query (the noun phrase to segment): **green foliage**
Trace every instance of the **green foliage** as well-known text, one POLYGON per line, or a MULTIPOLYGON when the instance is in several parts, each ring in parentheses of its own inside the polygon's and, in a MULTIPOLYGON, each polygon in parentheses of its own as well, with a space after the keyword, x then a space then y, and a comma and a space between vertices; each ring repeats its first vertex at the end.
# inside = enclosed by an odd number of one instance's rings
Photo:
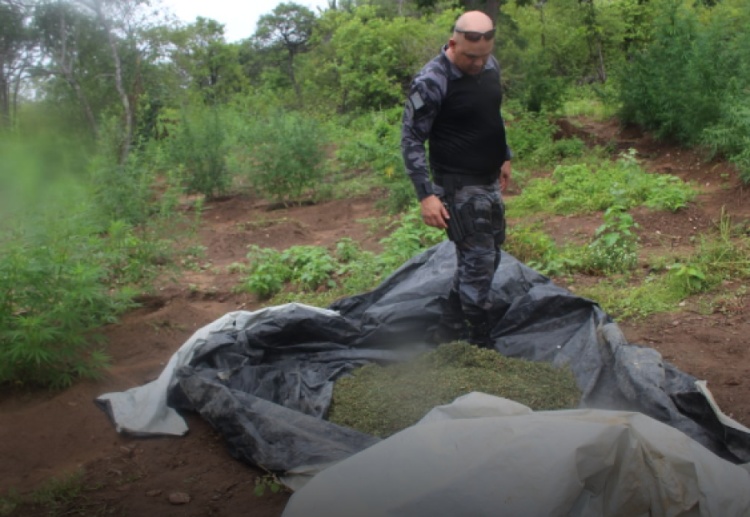
POLYGON ((596 120, 604 120, 609 119, 614 116, 619 108, 619 91, 614 81, 610 80, 604 85, 596 84, 585 86, 577 86, 569 88, 566 93, 563 105, 560 111, 563 116, 568 117, 578 117, 582 116, 596 120))
POLYGON ((520 260, 543 274, 558 275, 575 272, 602 274, 624 273, 631 270, 637 265, 638 237, 633 231, 638 226, 630 215, 617 205, 607 210, 604 215, 604 223, 598 228, 592 241, 583 247, 567 246, 561 249, 551 237, 539 229, 537 225, 510 225, 508 236, 504 249, 520 260))
POLYGON ((255 485, 253 492, 256 497, 263 497, 268 492, 276 494, 284 490, 284 486, 276 476, 272 474, 267 474, 263 476, 255 478, 255 485))
POLYGON ((291 282, 295 287, 305 291, 314 291, 322 286, 331 287, 336 286, 331 277, 337 269, 337 263, 335 258, 331 256, 325 248, 314 246, 293 246, 282 252, 267 248, 260 248, 253 244, 247 257, 250 263, 247 277, 240 289, 247 290, 254 293, 263 298, 269 298, 282 290, 286 283, 291 282))
POLYGON ((579 290, 579 294, 597 300, 607 313, 618 319, 633 318, 642 318, 654 313, 675 310, 688 296, 715 291, 725 280, 744 280, 750 278, 750 243, 747 238, 731 239, 731 223, 725 215, 721 221, 718 236, 702 238, 695 253, 672 261, 663 267, 654 267, 652 272, 641 281, 628 283, 626 278, 599 281, 595 286, 579 290))
POLYGON ((391 272, 419 253, 446 239, 445 231, 424 225, 419 206, 414 206, 411 210, 405 213, 397 223, 396 227, 389 236, 380 240, 384 247, 384 251, 377 259, 384 271, 391 272))
POLYGON ((388 194, 381 203, 389 213, 396 214, 401 213, 413 204, 415 198, 413 186, 405 171, 400 147, 402 107, 398 107, 365 115, 355 120, 350 126, 350 130, 338 147, 336 156, 341 167, 347 170, 358 170, 373 174, 377 184, 388 189, 388 194))
POLYGON ((512 105, 505 108, 508 113, 505 117, 508 143, 514 153, 514 160, 519 160, 525 163, 537 163, 535 156, 544 148, 552 145, 552 138, 557 129, 554 125, 550 123, 547 115, 521 110, 514 110, 512 105))
POLYGON ((300 201, 304 193, 318 188, 325 172, 324 163, 327 138, 321 125, 314 119, 298 113, 280 112, 268 119, 259 119, 243 138, 250 154, 248 162, 248 172, 251 183, 261 194, 269 197, 278 202, 287 203, 300 201))
MULTIPOLYGON (((8 160, 0 164, 0 175, 4 187, 2 195, 11 194, 14 199, 3 204, 3 217, 0 223, 0 375, 0 384, 10 383, 58 388, 69 385, 80 377, 96 377, 107 360, 93 331, 101 325, 115 321, 116 315, 132 305, 134 286, 146 284, 172 257, 167 245, 158 238, 162 218, 154 217, 146 224, 135 226, 126 220, 113 220, 102 199, 100 184, 92 185, 89 177, 77 170, 69 170, 78 161, 57 160, 57 168, 49 160, 60 156, 52 144, 32 141, 19 146, 6 141, 3 149, 8 160)), ((117 206, 119 202, 127 203, 127 199, 121 198, 109 205, 128 213, 128 206, 117 206)), ((92 168, 108 162, 105 156, 97 156, 92 168)))
POLYGON ((583 141, 577 138, 553 139, 559 128, 549 120, 549 116, 545 113, 535 113, 518 108, 517 103, 511 102, 506 108, 505 120, 508 142, 514 154, 514 164, 535 167, 540 166, 544 167, 557 165, 566 158, 578 158, 583 155, 586 147, 583 141))
POLYGON ((336 261, 324 248, 313 246, 293 246, 281 254, 281 260, 291 268, 291 281, 303 289, 312 291, 323 285, 330 287, 335 285, 332 281, 328 283, 333 272, 336 271, 336 261))
POLYGON ((77 377, 97 377, 107 359, 90 332, 102 324, 114 321, 115 315, 129 306, 127 295, 112 294, 105 285, 106 271, 96 258, 103 250, 99 242, 92 236, 81 235, 81 221, 72 214, 67 214, 73 221, 67 227, 47 228, 55 233, 37 235, 21 234, 6 238, 0 257, 0 375, 0 384, 12 382, 22 384, 57 388, 69 386, 77 377))
POLYGON ((560 214, 586 213, 605 210, 613 206, 619 206, 626 210, 635 206, 642 205, 657 209, 666 209, 674 211, 685 206, 696 194, 694 190, 676 177, 664 174, 650 174, 642 171, 632 152, 622 155, 617 162, 603 162, 597 167, 584 164, 557 166, 551 178, 541 178, 532 180, 521 195, 509 204, 509 212, 514 216, 537 211, 560 214))
POLYGON ((250 264, 247 278, 238 289, 242 290, 246 290, 256 294, 262 298, 267 298, 279 292, 287 281, 291 278, 291 271, 288 265, 284 264, 281 260, 281 253, 276 250, 268 248, 260 248, 256 245, 252 245, 247 257, 250 264))
POLYGON ((603 279, 590 287, 580 288, 576 291, 579 295, 594 300, 611 316, 617 320, 632 319, 641 319, 655 313, 675 310, 680 298, 675 296, 666 288, 662 277, 656 276, 650 276, 634 285, 628 285, 624 278, 603 279))
POLYGON ((596 230, 596 238, 588 247, 588 251, 584 265, 594 271, 606 274, 620 273, 632 270, 637 266, 638 237, 632 230, 638 227, 631 215, 624 211, 622 206, 613 206, 606 210, 604 217, 604 224, 596 230))
MULTIPOLYGON (((151 217, 158 208, 155 192, 156 173, 154 168, 150 166, 145 153, 130 153, 124 163, 119 163, 119 139, 114 121, 110 121, 100 132, 98 149, 89 162, 89 167, 94 199, 101 213, 100 217, 104 220, 121 220, 133 224, 143 223, 151 217)), ((168 176, 166 191, 171 194, 178 186, 178 181, 168 176)), ((172 206, 164 205, 164 211, 171 211, 172 206)))
POLYGON ((309 90, 305 101, 319 105, 326 105, 341 112, 387 109, 403 103, 404 89, 421 66, 439 52, 440 47, 448 38, 450 26, 455 19, 455 13, 447 11, 436 17, 426 16, 422 18, 404 17, 387 18, 379 16, 376 9, 371 6, 360 6, 349 12, 342 10, 327 10, 322 16, 312 39, 317 46, 316 50, 305 56, 301 73, 309 90))
POLYGON ((231 181, 227 166, 227 137, 221 112, 215 108, 197 108, 182 112, 180 122, 174 128, 169 140, 169 160, 171 166, 180 170, 185 188, 189 193, 200 193, 210 199, 225 193, 230 186, 231 181))
POLYGON ((745 184, 750 184, 750 96, 732 96, 727 97, 726 101, 722 103, 720 120, 703 131, 701 138, 701 143, 709 148, 714 156, 718 154, 725 155, 738 167, 742 179, 745 184))
POLYGON ((193 23, 169 32, 167 38, 171 44, 169 49, 171 62, 179 74, 182 86, 195 95, 199 101, 209 105, 214 105, 220 102, 227 102, 234 95, 245 90, 248 84, 239 61, 239 47, 225 43, 223 25, 216 21, 198 16, 193 23))
MULTIPOLYGON (((294 288, 294 300, 308 299, 319 302, 339 296, 357 294, 375 287, 382 279, 411 258, 445 239, 444 231, 428 227, 422 221, 417 206, 393 223, 394 231, 380 241, 384 249, 379 255, 363 251, 352 239, 343 239, 338 242, 333 254, 324 248, 315 246, 294 246, 282 252, 273 249, 251 246, 248 256, 249 265, 246 278, 237 289, 252 292, 265 299, 279 294, 288 283, 294 288), (322 296, 317 292, 324 289, 333 291, 322 296)), ((280 303, 283 298, 274 298, 280 303)))
POLYGON ((654 131, 657 136, 672 138, 686 144, 693 145, 702 142, 733 159, 745 170, 748 162, 745 143, 750 136, 750 125, 747 121, 747 107, 750 103, 750 93, 746 89, 750 76, 750 37, 744 29, 750 22, 750 6, 746 2, 727 0, 709 9, 698 7, 681 0, 663 0, 658 3, 651 38, 623 70, 621 79, 623 108, 621 114, 624 121, 638 123, 654 131))
POLYGON ((537 225, 514 224, 509 226, 507 239, 503 249, 530 267, 546 275, 559 275, 573 271, 580 270, 583 262, 582 254, 573 249, 560 249, 549 235, 540 230, 537 225))

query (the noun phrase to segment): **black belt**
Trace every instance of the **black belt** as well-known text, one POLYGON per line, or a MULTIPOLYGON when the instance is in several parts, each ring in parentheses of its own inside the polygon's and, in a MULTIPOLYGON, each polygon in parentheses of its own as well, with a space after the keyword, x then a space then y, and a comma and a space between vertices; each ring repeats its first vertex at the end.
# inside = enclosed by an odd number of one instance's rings
POLYGON ((434 181, 437 185, 442 186, 447 193, 452 193, 466 186, 489 185, 493 184, 498 178, 498 174, 484 174, 480 175, 464 174, 435 174, 434 181))

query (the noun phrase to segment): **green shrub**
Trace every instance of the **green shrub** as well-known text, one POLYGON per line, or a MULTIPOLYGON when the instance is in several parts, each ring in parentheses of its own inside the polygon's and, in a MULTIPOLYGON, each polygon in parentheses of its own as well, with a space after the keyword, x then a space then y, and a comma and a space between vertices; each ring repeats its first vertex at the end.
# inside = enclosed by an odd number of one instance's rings
POLYGON ((90 175, 94 198, 100 212, 100 218, 104 220, 122 220, 132 224, 138 224, 147 220, 156 206, 154 189, 155 179, 154 169, 141 159, 139 152, 131 152, 124 163, 119 163, 118 146, 111 133, 115 132, 111 122, 105 129, 104 134, 100 137, 97 152, 89 163, 90 175))
POLYGON ((405 170, 400 146, 402 108, 398 107, 365 115, 351 124, 351 133, 340 143, 336 155, 341 167, 347 170, 355 170, 373 174, 378 184, 388 189, 388 193, 379 204, 392 214, 401 213, 414 203, 415 197, 413 186, 405 170))
POLYGON ((117 146, 107 146, 106 129, 99 150, 89 163, 69 157, 78 147, 68 140, 14 142, 10 139, 0 142, 5 160, 0 160, 0 205, 4 211, 0 223, 0 384, 13 383, 57 388, 69 385, 79 377, 96 377, 107 360, 95 332, 98 327, 114 321, 121 312, 131 306, 136 289, 144 287, 173 258, 169 244, 159 237, 163 229, 163 215, 173 214, 173 209, 154 195, 152 171, 145 166, 146 160, 136 149, 121 167, 113 156, 117 146))
POLYGON ((506 108, 507 114, 505 118, 508 143, 514 153, 514 160, 527 161, 535 163, 534 155, 539 150, 552 144, 552 138, 557 129, 549 120, 546 114, 536 113, 515 109, 511 106, 506 108))
POLYGON ((604 213, 604 224, 597 228, 594 241, 589 246, 584 267, 596 272, 607 274, 628 272, 637 266, 637 249, 638 238, 632 230, 638 226, 634 221, 631 215, 625 212, 622 206, 613 206, 604 213))
POLYGON ((35 235, 21 234, 5 239, 0 256, 0 362, 0 383, 16 383, 57 388, 69 386, 77 377, 97 377, 108 359, 90 332, 106 323, 113 322, 116 315, 129 306, 129 292, 110 291, 106 283, 107 273, 100 256, 106 253, 97 237, 80 230, 86 227, 71 214, 67 214, 67 228, 47 226, 45 231, 35 235))
POLYGON ((282 253, 280 258, 291 270, 291 281, 304 290, 313 291, 323 285, 330 287, 336 286, 331 277, 337 269, 335 260, 325 248, 314 246, 306 246, 300 245, 291 247, 282 253))
POLYGON ((228 145, 223 118, 219 110, 215 108, 202 108, 183 112, 180 121, 173 130, 169 140, 169 161, 171 166, 181 171, 183 184, 188 193, 200 193, 210 199, 226 193, 231 184, 231 178, 228 171, 227 162, 228 145))
POLYGON ((262 298, 268 298, 279 292, 291 277, 291 268, 281 260, 281 253, 276 250, 268 248, 261 248, 253 244, 247 256, 250 265, 247 278, 239 287, 240 290, 246 290, 256 294, 262 298))
POLYGON ((300 201, 304 193, 316 190, 324 175, 325 146, 328 142, 322 126, 314 119, 300 114, 288 112, 278 112, 275 116, 265 119, 259 119, 245 137, 250 155, 248 169, 250 182, 261 194, 277 202, 287 203, 300 201))
POLYGON ((722 104, 721 110, 722 114, 720 120, 715 124, 704 129, 702 134, 701 143, 710 149, 712 156, 719 155, 727 156, 738 167, 742 179, 745 184, 750 183, 750 96, 730 96, 722 104))
POLYGON ((680 0, 659 0, 651 36, 643 47, 634 53, 621 75, 622 120, 639 124, 651 130, 659 137, 674 139, 688 145, 703 143, 737 163, 743 171, 743 177, 747 182, 750 159, 747 151, 750 132, 747 109, 750 104, 750 94, 746 87, 750 79, 750 70, 746 65, 750 57, 750 35, 745 29, 750 22, 750 5, 743 0, 730 0, 715 3, 711 8, 692 6, 680 0))

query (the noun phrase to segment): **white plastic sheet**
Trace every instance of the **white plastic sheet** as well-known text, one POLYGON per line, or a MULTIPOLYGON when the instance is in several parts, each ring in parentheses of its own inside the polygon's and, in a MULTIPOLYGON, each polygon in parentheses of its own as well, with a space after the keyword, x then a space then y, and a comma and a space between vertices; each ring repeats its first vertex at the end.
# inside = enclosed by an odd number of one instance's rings
POLYGON ((740 517, 750 515, 750 474, 741 467, 720 458, 677 430, 639 413, 601 410, 580 410, 536 412, 512 401, 474 392, 456 400, 453 404, 434 409, 418 424, 388 438, 324 470, 293 495, 284 512, 283 517, 388 516, 426 517, 467 515, 476 516, 605 516, 609 517, 686 516, 740 517))

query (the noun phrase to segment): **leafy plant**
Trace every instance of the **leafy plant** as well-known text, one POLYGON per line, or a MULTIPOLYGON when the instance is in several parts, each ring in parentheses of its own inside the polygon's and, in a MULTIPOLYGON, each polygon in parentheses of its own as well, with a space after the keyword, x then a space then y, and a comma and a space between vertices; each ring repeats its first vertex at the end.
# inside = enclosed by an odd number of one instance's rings
POLYGON ((352 131, 339 145, 336 156, 342 167, 349 170, 357 170, 373 174, 377 184, 388 189, 388 195, 379 203, 391 214, 401 213, 414 203, 415 196, 412 184, 405 172, 400 145, 402 108, 398 107, 369 114, 360 118, 350 125, 352 131))
POLYGON ((252 151, 248 164, 248 170, 250 181, 259 192, 277 202, 288 203, 300 201, 305 192, 316 189, 324 174, 325 147, 327 140, 322 127, 315 119, 291 112, 280 112, 270 118, 257 120, 253 130, 246 135, 247 144, 252 151))
POLYGON ((255 487, 253 491, 254 495, 258 497, 263 497, 267 492, 271 492, 272 494, 276 494, 284 490, 284 486, 276 476, 269 473, 255 478, 255 487))
POLYGON ((422 220, 419 206, 415 206, 407 212, 395 223, 396 227, 391 234, 380 241, 384 248, 383 253, 376 258, 382 270, 389 273, 417 254, 446 239, 445 231, 426 226, 422 220))
POLYGON ((619 206, 626 210, 635 206, 643 205, 659 209, 666 209, 674 211, 685 206, 696 194, 693 188, 674 176, 662 174, 649 174, 642 170, 633 151, 621 155, 620 159, 613 163, 606 161, 594 166, 588 164, 562 165, 557 167, 550 178, 540 178, 531 180, 522 193, 508 205, 510 216, 517 216, 532 212, 546 212, 560 214, 577 214, 605 210, 614 206, 619 206))
POLYGON ((632 230, 638 227, 631 215, 624 211, 624 207, 618 206, 608 208, 604 215, 604 223, 596 231, 596 238, 588 247, 588 251, 586 259, 586 266, 595 271, 607 274, 625 272, 633 269, 637 264, 637 247, 638 237, 632 230))
POLYGON ((292 273, 290 268, 281 259, 281 253, 275 250, 268 248, 261 248, 255 245, 252 245, 247 257, 250 264, 248 276, 238 289, 243 290, 247 290, 256 294, 262 298, 267 298, 279 292, 290 278, 292 273))
POLYGON ((105 283, 106 272, 100 263, 92 262, 86 255, 98 253, 96 240, 68 235, 42 245, 33 245, 30 241, 19 239, 7 243, 0 256, 0 345, 0 383, 10 382, 59 388, 68 386, 78 377, 96 378, 107 362, 107 358, 90 332, 102 324, 112 322, 117 314, 129 306, 128 300, 133 293, 110 291, 105 283))
POLYGON ((335 286, 335 282, 330 279, 332 274, 337 269, 335 260, 328 252, 325 248, 314 246, 292 246, 281 254, 281 259, 291 270, 291 281, 300 287, 305 290, 314 290, 322 285, 327 284, 329 288, 335 286))
POLYGON ((181 171, 184 187, 190 193, 200 193, 210 199, 225 193, 231 185, 231 179, 227 166, 228 143, 222 115, 218 109, 202 108, 183 112, 180 122, 174 130, 169 140, 169 153, 171 165, 181 171))

